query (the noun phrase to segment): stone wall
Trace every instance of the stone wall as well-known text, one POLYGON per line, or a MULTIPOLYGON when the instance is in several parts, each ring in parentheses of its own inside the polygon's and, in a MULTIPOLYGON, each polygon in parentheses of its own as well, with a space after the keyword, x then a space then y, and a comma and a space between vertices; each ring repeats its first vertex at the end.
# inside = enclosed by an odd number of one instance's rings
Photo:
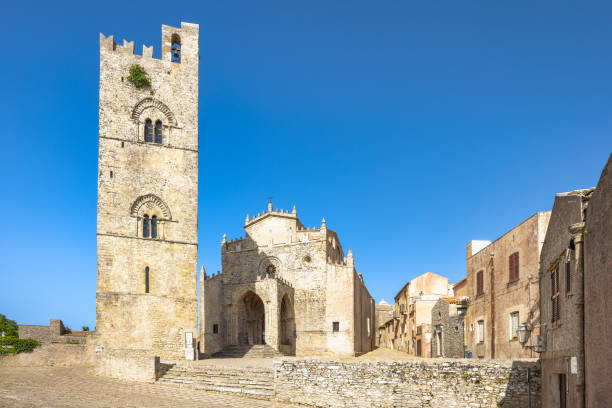
POLYGON ((43 343, 58 343, 85 344, 88 336, 94 332, 73 331, 65 328, 61 320, 57 319, 50 319, 50 323, 49 326, 35 325, 18 325, 19 338, 25 339, 27 338, 36 340, 43 343))
POLYGON ((58 366, 65 367, 88 366, 93 365, 93 353, 89 350, 87 346, 80 344, 43 344, 30 352, 23 352, 19 354, 0 357, 0 366, 58 366))
POLYGON ((610 345, 610 339, 612 335, 612 303, 609 296, 612 291, 612 241, 609 236, 612 229, 612 154, 602 172, 595 191, 590 199, 586 219, 586 232, 584 242, 584 262, 585 334, 586 407, 593 407, 612 406, 612 349, 610 345))
POLYGON ((298 403, 320 407, 431 407, 441 408, 450 407, 487 407, 524 408, 529 406, 529 387, 531 391, 531 408, 540 408, 540 365, 534 361, 503 361, 447 360, 427 360, 417 359, 399 362, 358 362, 354 363, 314 360, 291 360, 275 361, 276 399, 285 402, 298 403), (527 384, 527 369, 529 369, 530 388, 527 384))
POLYGON ((136 350, 132 349, 126 350, 115 350, 108 350, 103 354, 96 353, 95 360, 95 374, 101 376, 111 377, 134 381, 151 382, 155 381, 160 373, 163 371, 160 364, 160 358, 151 356, 147 350, 136 350))

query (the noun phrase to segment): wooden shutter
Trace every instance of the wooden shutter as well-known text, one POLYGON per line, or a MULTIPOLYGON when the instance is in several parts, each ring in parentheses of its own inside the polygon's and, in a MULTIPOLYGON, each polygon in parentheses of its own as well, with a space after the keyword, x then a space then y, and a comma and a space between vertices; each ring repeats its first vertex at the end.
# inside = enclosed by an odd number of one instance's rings
POLYGON ((551 301, 551 321, 554 322, 560 320, 559 285, 559 266, 557 265, 553 270, 551 274, 551 294, 552 292, 551 301))
POLYGON ((509 282, 511 282, 515 281, 519 279, 519 254, 520 253, 516 252, 509 256, 509 282))
POLYGON ((571 292, 571 264, 568 260, 568 262, 566 262, 566 272, 565 270, 566 275, 565 278, 566 282, 566 294, 571 292))
POLYGON ((483 271, 479 271, 478 273, 477 271, 477 283, 476 294, 479 295, 483 293, 484 292, 483 285, 483 271))

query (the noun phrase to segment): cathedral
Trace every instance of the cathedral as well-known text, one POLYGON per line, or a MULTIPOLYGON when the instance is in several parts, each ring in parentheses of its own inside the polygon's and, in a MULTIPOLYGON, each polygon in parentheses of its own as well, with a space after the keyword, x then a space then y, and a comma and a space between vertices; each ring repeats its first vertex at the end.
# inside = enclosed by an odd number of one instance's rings
POLYGON ((100 35, 99 147, 98 168, 96 334, 95 342, 96 372, 106 375, 129 365, 133 356, 154 356, 166 360, 190 359, 222 352, 228 348, 262 345, 284 355, 355 355, 372 350, 374 329, 374 303, 355 267, 351 250, 345 255, 335 232, 327 228, 324 220, 319 229, 306 229, 299 221, 295 208, 291 211, 273 209, 270 202, 266 211, 245 221, 245 239, 221 242, 222 271, 214 276, 200 274, 200 311, 197 296, 198 166, 199 140, 198 134, 199 26, 182 22, 180 27, 162 26, 161 60, 153 57, 153 47, 143 46, 141 55, 134 53, 134 42, 115 43, 113 36, 100 35))
POLYGON ((222 272, 209 278, 203 270, 200 278, 201 334, 203 352, 210 355, 228 346, 266 344, 286 355, 338 355, 351 356, 370 351, 373 345, 374 319, 374 302, 365 285, 362 276, 356 272, 351 250, 345 255, 336 233, 327 227, 324 218, 320 227, 315 229, 305 228, 300 221, 295 206, 292 211, 275 209, 270 202, 266 211, 244 221, 245 237, 227 242, 225 235, 221 244, 222 272))

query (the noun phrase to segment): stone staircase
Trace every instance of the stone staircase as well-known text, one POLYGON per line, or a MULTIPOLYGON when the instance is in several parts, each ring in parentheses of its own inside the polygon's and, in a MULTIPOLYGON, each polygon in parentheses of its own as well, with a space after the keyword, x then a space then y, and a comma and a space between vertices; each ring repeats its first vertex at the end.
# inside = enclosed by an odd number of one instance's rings
POLYGON ((263 345, 233 345, 227 346, 222 350, 213 354, 213 358, 266 358, 283 357, 284 355, 269 345, 263 345))
POLYGON ((274 369, 248 367, 240 368, 218 367, 192 367, 175 365, 166 372, 158 381, 158 383, 176 385, 211 392, 216 392, 233 395, 238 395, 251 398, 267 399, 268 400, 273 399, 275 395, 274 376, 274 369))

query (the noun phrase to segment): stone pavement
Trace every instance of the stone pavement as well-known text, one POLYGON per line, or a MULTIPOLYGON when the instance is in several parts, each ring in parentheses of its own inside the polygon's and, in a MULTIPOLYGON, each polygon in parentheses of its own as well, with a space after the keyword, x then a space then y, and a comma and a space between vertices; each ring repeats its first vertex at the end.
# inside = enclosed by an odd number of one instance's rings
POLYGON ((93 376, 89 367, 70 368, 62 367, 0 367, 0 408, 37 407, 53 408, 58 407, 90 408, 123 407, 179 407, 183 408, 200 407, 215 408, 219 407, 262 408, 270 408, 289 407, 290 405, 266 401, 210 393, 167 385, 130 382, 93 376))

